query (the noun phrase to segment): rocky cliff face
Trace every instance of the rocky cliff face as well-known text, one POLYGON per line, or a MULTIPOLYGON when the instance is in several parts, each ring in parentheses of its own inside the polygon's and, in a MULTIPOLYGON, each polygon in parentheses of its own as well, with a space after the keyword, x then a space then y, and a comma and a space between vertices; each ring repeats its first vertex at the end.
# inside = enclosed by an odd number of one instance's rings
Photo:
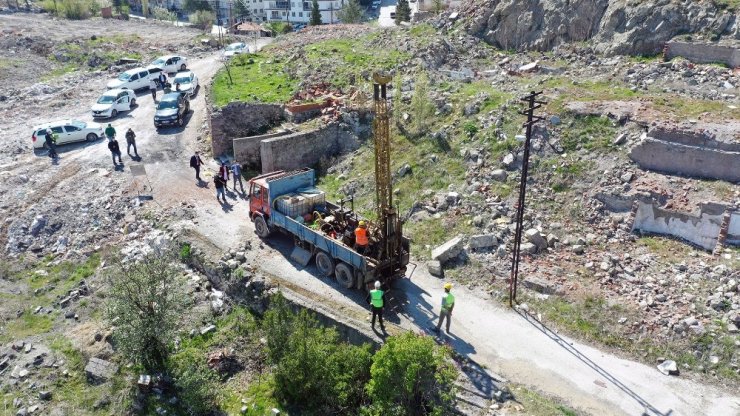
POLYGON ((733 40, 740 39, 740 23, 736 12, 723 11, 710 2, 660 0, 645 2, 622 0, 474 0, 462 6, 463 25, 468 32, 499 48, 521 50, 529 49, 548 50, 562 43, 586 41, 597 51, 608 55, 625 54, 654 54, 661 51, 665 42, 678 35, 700 33, 714 40, 726 38, 733 40))

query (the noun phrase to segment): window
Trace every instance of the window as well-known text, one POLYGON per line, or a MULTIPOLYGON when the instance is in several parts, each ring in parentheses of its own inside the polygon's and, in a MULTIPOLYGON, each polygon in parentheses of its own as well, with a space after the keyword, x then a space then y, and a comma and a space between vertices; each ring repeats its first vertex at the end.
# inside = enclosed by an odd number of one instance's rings
POLYGON ((296 13, 294 12, 292 12, 292 17, 295 17, 296 15, 296 13))
POLYGON ((129 79, 129 82, 133 81, 138 80, 139 76, 138 74, 136 74, 132 75, 129 79))
POLYGON ((303 12, 299 12, 299 17, 303 17, 303 12))
POLYGON ((284 10, 282 13, 282 16, 286 16, 286 12, 284 10))
POLYGON ((73 132, 81 130, 77 127, 69 125, 64 126, 66 132, 73 132))
POLYGON ((149 73, 147 72, 149 71, 143 71, 139 73, 139 77, 142 78, 142 79, 147 77, 149 73))
POLYGON ((63 131, 62 127, 60 126, 56 126, 58 127, 52 127, 51 129, 53 133, 62 133, 63 131))

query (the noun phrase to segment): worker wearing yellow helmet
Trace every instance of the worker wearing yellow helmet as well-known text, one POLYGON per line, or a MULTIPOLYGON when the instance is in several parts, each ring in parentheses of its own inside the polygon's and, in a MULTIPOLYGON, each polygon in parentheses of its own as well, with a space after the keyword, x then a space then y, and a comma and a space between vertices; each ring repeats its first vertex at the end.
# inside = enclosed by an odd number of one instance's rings
POLYGON ((369 243, 367 232, 367 225, 365 221, 362 220, 358 222, 358 227, 354 230, 355 236, 355 243, 354 248, 358 253, 363 255, 367 252, 367 248, 369 243))
POLYGON ((443 321, 446 319, 446 331, 449 335, 450 329, 450 323, 452 311, 455 304, 455 300, 454 296, 451 292, 452 287, 452 283, 448 282, 444 284, 444 290, 445 292, 442 296, 441 308, 437 325, 434 329, 435 332, 439 332, 443 321))

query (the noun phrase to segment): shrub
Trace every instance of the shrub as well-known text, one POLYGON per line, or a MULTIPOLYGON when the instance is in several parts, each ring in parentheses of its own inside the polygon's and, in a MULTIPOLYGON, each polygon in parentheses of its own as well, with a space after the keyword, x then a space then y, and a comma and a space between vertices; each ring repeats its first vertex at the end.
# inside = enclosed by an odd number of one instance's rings
POLYGON ((425 73, 420 73, 415 82, 410 111, 412 115, 412 119, 411 134, 416 137, 426 134, 429 130, 431 126, 431 120, 434 116, 435 108, 429 98, 429 80, 425 73))
POLYGON ((190 22, 196 27, 201 29, 209 32, 215 20, 215 15, 213 12, 205 10, 198 10, 189 16, 190 22))
POLYGON ((64 0, 62 3, 62 15, 68 19, 73 20, 83 20, 88 18, 95 12, 99 12, 100 8, 96 1, 80 0, 64 0))
POLYGON ((475 122, 471 121, 468 121, 464 123, 462 127, 464 132, 469 136, 467 137, 473 137, 478 131, 478 127, 475 122))
POLYGON ((140 261, 130 264, 115 264, 109 270, 106 277, 110 286, 106 314, 108 319, 114 327, 114 341, 116 346, 128 360, 154 370, 163 368, 166 362, 185 300, 182 289, 183 285, 180 278, 180 272, 177 268, 176 254, 150 254, 140 261))
POLYGON ((304 414, 341 414, 350 409, 357 409, 364 401, 365 394, 363 387, 369 378, 371 355, 369 346, 358 347, 339 342, 339 337, 335 330, 320 327, 316 319, 305 310, 296 314, 291 311, 286 301, 279 294, 273 301, 270 311, 266 314, 264 325, 268 343, 268 356, 275 366, 274 377, 277 396, 288 403, 299 406, 304 414))
POLYGON ((185 263, 188 263, 191 259, 192 258, 191 245, 187 243, 185 243, 181 245, 181 246, 179 254, 180 256, 180 260, 185 263))
POLYGON ((173 22, 177 20, 177 14, 163 7, 154 7, 151 11, 153 17, 158 20, 173 22))
POLYGON ((217 386, 218 377, 215 372, 207 366, 205 356, 201 353, 194 349, 188 349, 176 355, 170 360, 169 367, 174 379, 174 383, 179 393, 180 407, 190 415, 203 415, 210 414, 216 406, 217 386))
POLYGON ((439 415, 450 414, 455 395, 453 383, 456 377, 456 371, 451 363, 448 349, 437 345, 432 338, 408 332, 400 336, 390 337, 380 350, 375 354, 371 370, 371 379, 366 388, 373 403, 368 413, 372 415, 439 415))

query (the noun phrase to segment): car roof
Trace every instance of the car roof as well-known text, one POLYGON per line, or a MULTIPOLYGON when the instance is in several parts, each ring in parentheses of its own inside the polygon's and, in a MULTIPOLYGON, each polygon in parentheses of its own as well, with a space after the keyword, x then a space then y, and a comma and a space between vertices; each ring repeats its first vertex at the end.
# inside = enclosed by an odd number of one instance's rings
POLYGON ((140 72, 147 71, 147 69, 143 67, 137 67, 135 68, 134 68, 124 71, 126 73, 136 73, 140 72))
POLYGON ((226 46, 228 46, 245 45, 246 47, 246 44, 242 42, 236 42, 232 43, 228 45, 226 46))
POLYGON ((127 92, 132 93, 132 91, 130 89, 126 88, 114 88, 116 89, 111 89, 104 92, 103 93, 102 95, 116 95, 120 93, 121 92, 127 92))
POLYGON ((168 59, 172 57, 178 56, 180 55, 175 55, 169 54, 171 55, 163 55, 155 59, 155 61, 159 59, 164 59, 164 60, 168 59))
POLYGON ((179 92, 171 92, 173 93, 168 93, 163 95, 160 101, 174 101, 178 99, 178 97, 182 94, 179 92))
POLYGON ((74 122, 80 122, 85 123, 79 120, 67 119, 65 120, 58 120, 45 123, 32 127, 33 130, 43 129, 44 128, 57 126, 61 126, 70 124, 74 122))
POLYGON ((189 75, 194 73, 190 70, 185 70, 187 71, 181 71, 177 72, 175 76, 184 75, 189 75))

